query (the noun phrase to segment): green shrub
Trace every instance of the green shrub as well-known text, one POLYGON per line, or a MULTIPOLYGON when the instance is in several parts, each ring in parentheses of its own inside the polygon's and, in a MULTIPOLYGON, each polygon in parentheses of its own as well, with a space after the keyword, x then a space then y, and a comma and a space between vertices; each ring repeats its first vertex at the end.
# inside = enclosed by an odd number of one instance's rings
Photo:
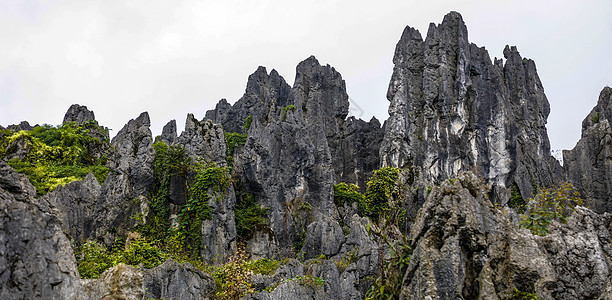
POLYGON ((518 185, 515 183, 513 183, 510 189, 511 193, 511 197, 508 203, 508 207, 515 209, 516 213, 522 214, 525 210, 525 206, 526 204, 524 200, 521 195, 518 185))
POLYGON ((256 200, 253 194, 252 194, 240 189, 236 196, 236 204, 234 212, 236 228, 238 240, 242 241, 251 237, 256 228, 263 225, 267 225, 267 216, 269 208, 264 208, 257 204, 256 200))
POLYGON ((541 300, 537 297, 536 293, 531 293, 520 291, 519 290, 515 288, 510 298, 507 298, 507 300, 541 300))
POLYGON ((98 126, 94 120, 80 125, 69 123, 56 127, 49 125, 37 126, 31 131, 19 131, 3 130, 0 139, 0 160, 16 150, 11 145, 19 140, 23 142, 28 150, 26 157, 21 160, 15 159, 8 162, 15 170, 27 176, 36 189, 38 196, 43 195, 53 190, 60 184, 64 185, 71 182, 83 179, 89 172, 93 172, 97 180, 102 184, 110 170, 105 165, 107 157, 94 157, 91 149, 104 149, 109 147, 108 137, 99 132, 108 132, 105 128, 98 126))
POLYGON ((598 123, 600 119, 600 114, 599 112, 595 112, 595 114, 591 117, 591 121, 594 123, 598 123))
POLYGON ((254 292, 250 282, 252 273, 247 262, 247 255, 243 245, 240 245, 235 253, 229 259, 228 263, 215 269, 212 274, 213 278, 215 279, 217 288, 216 297, 219 299, 239 299, 243 296, 254 292))
POLYGON ((520 224, 521 228, 527 228, 534 234, 543 236, 547 234, 550 223, 554 220, 564 223, 574 210, 575 206, 582 204, 582 200, 571 184, 567 182, 549 189, 542 188, 535 198, 529 201, 524 214, 521 217, 520 224))
POLYGON ((334 186, 334 201, 336 205, 340 207, 346 203, 355 203, 353 202, 362 203, 364 200, 364 195, 358 192, 359 187, 354 184, 349 184, 342 182, 334 186))
POLYGON ((394 187, 401 171, 399 168, 385 167, 374 171, 373 175, 367 183, 367 188, 364 200, 360 208, 362 212, 376 222, 382 216, 390 210, 388 200, 392 195, 399 196, 399 191, 394 187))
POLYGON ((261 259, 252 261, 245 262, 248 269, 257 274, 269 275, 273 274, 276 270, 280 262, 276 260, 272 260, 264 258, 261 259))
POLYGON ((96 279, 106 270, 121 263, 137 266, 141 264, 146 268, 153 268, 163 263, 169 256, 162 251, 159 247, 142 238, 138 238, 125 247, 123 247, 123 243, 118 243, 109 249, 105 246, 93 241, 87 242, 77 249, 76 253, 77 261, 77 268, 81 278, 88 279, 96 279))
POLYGON ((247 138, 247 134, 243 134, 235 133, 225 132, 226 154, 226 160, 230 166, 230 168, 233 164, 233 155, 236 149, 245 145, 247 138))
POLYGON ((114 259, 105 246, 101 245, 98 243, 89 241, 81 246, 76 256, 78 261, 77 268, 82 279, 95 279, 106 270, 114 265, 114 259))
POLYGON ((157 266, 163 263, 169 257, 157 246, 149 242, 143 238, 138 238, 130 243, 123 252, 119 255, 121 263, 137 266, 141 264, 146 268, 152 268, 157 266))

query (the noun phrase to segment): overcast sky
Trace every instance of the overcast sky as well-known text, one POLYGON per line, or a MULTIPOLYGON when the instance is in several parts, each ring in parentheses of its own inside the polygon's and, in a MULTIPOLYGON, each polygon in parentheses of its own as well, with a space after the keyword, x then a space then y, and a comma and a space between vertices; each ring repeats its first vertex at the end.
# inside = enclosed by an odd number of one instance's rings
POLYGON ((571 149, 580 137, 581 122, 595 104, 602 88, 612 82, 612 1, 542 1, 532 0, 492 1, 286 1, 191 1, 44 1, 0 0, 0 125, 5 126, 27 120, 32 124, 60 124, 67 109, 73 102, 85 105, 95 112, 97 120, 116 134, 127 121, 146 111, 150 113, 153 134, 158 135, 166 122, 175 118, 182 131, 187 113, 194 113, 198 120, 223 97, 232 103, 242 96, 248 76, 260 65, 277 70, 289 84, 293 84, 296 64, 313 54, 321 63, 333 65, 344 77, 350 98, 360 109, 352 109, 352 113, 368 121, 374 115, 382 121, 387 118, 386 92, 393 68, 392 59, 395 46, 405 26, 415 27, 425 36, 429 22, 440 23, 444 15, 452 10, 459 11, 467 24, 470 42, 487 48, 491 57, 501 57, 505 44, 516 45, 521 55, 534 60, 551 106, 548 128, 553 149, 571 149))

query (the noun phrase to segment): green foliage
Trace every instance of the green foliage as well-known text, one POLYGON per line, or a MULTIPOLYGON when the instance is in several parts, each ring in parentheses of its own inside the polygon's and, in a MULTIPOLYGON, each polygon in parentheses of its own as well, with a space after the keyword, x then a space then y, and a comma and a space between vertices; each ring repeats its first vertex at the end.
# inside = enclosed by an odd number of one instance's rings
POLYGON ((252 122, 252 116, 250 115, 246 118, 245 119, 245 124, 243 126, 244 132, 247 133, 251 126, 252 122))
POLYGON ((217 268, 213 271, 212 275, 216 282, 217 290, 216 297, 219 299, 239 299, 243 296, 254 292, 250 282, 252 272, 247 262, 247 255, 243 245, 240 245, 235 253, 229 259, 228 263, 222 266, 217 268))
POLYGON ((280 262, 276 260, 272 260, 264 258, 261 259, 252 261, 245 262, 248 269, 254 273, 258 274, 269 275, 273 274, 276 270, 280 262))
POLYGON ((359 187, 354 184, 349 184, 342 182, 334 186, 334 201, 337 206, 342 206, 346 203, 355 203, 353 202, 361 203, 365 200, 364 195, 358 192, 359 187))
POLYGON ((527 228, 534 234, 543 236, 547 234, 550 223, 554 220, 565 223, 574 210, 575 206, 583 204, 578 192, 576 192, 570 183, 564 183, 549 189, 544 188, 536 195, 534 199, 530 200, 525 212, 521 217, 520 224, 521 228, 527 228))
POLYGON ((231 167, 233 164, 233 155, 236 149, 245 145, 247 138, 247 134, 232 133, 226 132, 225 132, 226 154, 226 160, 231 167))
POLYGON ((95 242, 90 241, 81 246, 77 255, 78 261, 77 268, 81 278, 88 279, 94 279, 99 277, 99 275, 109 268, 113 266, 114 261, 113 257, 105 247, 95 242))
POLYGON ((595 112, 595 114, 591 117, 591 121, 594 123, 598 123, 600 119, 600 114, 599 112, 595 112))
POLYGON ((210 198, 209 191, 215 196, 219 196, 227 191, 230 185, 230 181, 229 172, 227 168, 215 166, 217 164, 210 164, 199 172, 196 176, 193 185, 190 189, 191 196, 181 211, 178 216, 179 221, 178 238, 184 246, 186 251, 190 252, 192 257, 197 257, 200 253, 202 241, 201 230, 203 221, 212 218, 212 212, 208 202, 210 198))
POLYGON ((511 197, 508 203, 508 207, 515 209, 516 213, 522 214, 525 210, 525 206, 526 204, 524 200, 521 195, 518 185, 515 183, 513 183, 510 189, 511 193, 511 197))
POLYGON ((290 109, 293 112, 295 112, 296 109, 294 105, 288 105, 282 109, 282 114, 281 121, 285 122, 284 121, 286 120, 287 113, 290 109))
POLYGON ((399 168, 385 167, 374 171, 373 175, 367 183, 367 188, 364 201, 360 206, 360 210, 366 215, 376 222, 379 218, 379 217, 384 215, 390 210, 388 201, 391 196, 399 196, 399 191, 394 187, 401 171, 399 168))
POLYGON ((137 238, 124 248, 116 246, 110 249, 96 242, 89 241, 80 247, 77 252, 77 268, 81 278, 97 278, 106 270, 120 263, 136 266, 141 264, 146 268, 153 268, 163 263, 169 257, 159 247, 142 238, 137 238))
POLYGON ((97 180, 102 184, 107 176, 109 169, 105 167, 106 157, 97 158, 92 155, 92 149, 102 149, 109 146, 108 138, 99 133, 109 131, 99 126, 94 120, 80 125, 69 123, 56 127, 49 125, 37 126, 31 131, 19 131, 3 130, 0 136, 0 159, 17 151, 17 143, 21 143, 27 150, 27 156, 21 160, 16 158, 8 162, 17 171, 28 176, 37 191, 38 196, 43 195, 53 190, 60 184, 64 185, 73 181, 82 180, 89 172, 93 172, 97 180))
POLYGON ((142 264, 146 268, 152 268, 161 264, 168 258, 169 258, 167 254, 162 251, 159 247, 149 242, 143 238, 138 238, 130 243, 120 255, 120 262, 127 264, 136 266, 142 264))
POLYGON ((515 288, 510 298, 507 298, 507 300, 539 300, 541 299, 537 297, 536 293, 531 293, 520 291, 519 290, 515 288))
POLYGON ((237 199, 234 213, 238 240, 245 240, 251 237, 256 228, 263 225, 267 225, 267 216, 269 208, 264 208, 257 204, 256 200, 253 194, 252 194, 240 189, 236 196, 237 199))
POLYGON ((391 252, 390 258, 383 261, 383 266, 380 271, 380 274, 375 278, 373 283, 369 290, 366 293, 366 300, 391 299, 398 299, 401 292, 402 281, 410 262, 412 252, 409 241, 406 236, 402 236, 402 240, 392 244, 383 230, 376 230, 372 227, 368 225, 368 231, 374 234, 387 244, 391 252))
POLYGON ((166 240, 170 227, 170 223, 169 219, 170 215, 169 201, 170 193, 170 184, 172 176, 181 176, 186 180, 189 172, 193 169, 192 161, 182 145, 170 146, 161 141, 157 141, 152 145, 155 151, 154 164, 154 176, 158 188, 156 194, 152 196, 149 202, 149 213, 147 219, 147 223, 140 227, 139 231, 152 240, 166 240))
POLYGON ((359 253, 359 248, 354 248, 352 251, 348 252, 343 255, 342 259, 334 261, 339 272, 341 273, 352 263, 357 262, 359 253))

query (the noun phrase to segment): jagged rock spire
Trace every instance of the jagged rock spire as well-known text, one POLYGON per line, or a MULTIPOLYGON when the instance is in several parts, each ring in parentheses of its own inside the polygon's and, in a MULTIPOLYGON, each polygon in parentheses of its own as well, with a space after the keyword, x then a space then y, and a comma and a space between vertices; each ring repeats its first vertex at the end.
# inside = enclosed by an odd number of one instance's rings
POLYGON ((380 149, 381 165, 403 167, 410 165, 420 167, 425 180, 434 183, 457 175, 460 170, 475 169, 497 187, 503 188, 495 191, 503 198, 507 198, 507 188, 514 184, 518 186, 523 197, 532 197, 535 186, 548 186, 562 178, 561 166, 550 156, 550 147, 545 125, 550 109, 533 61, 521 58, 515 47, 506 47, 504 54, 506 61, 505 66, 500 59, 492 62, 486 50, 468 42, 467 29, 459 13, 451 11, 439 25, 431 24, 424 41, 417 29, 406 27, 396 48, 394 60, 395 65, 387 96, 390 103, 388 120, 384 140, 380 149))

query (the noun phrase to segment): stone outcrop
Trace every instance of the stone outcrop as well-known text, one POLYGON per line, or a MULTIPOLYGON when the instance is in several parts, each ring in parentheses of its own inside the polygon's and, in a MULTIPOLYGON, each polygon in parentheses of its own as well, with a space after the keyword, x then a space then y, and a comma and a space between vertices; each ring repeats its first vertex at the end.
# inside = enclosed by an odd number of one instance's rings
POLYGON ((612 163, 612 88, 606 86, 601 92, 597 104, 583 121, 581 138, 573 149, 569 151, 563 151, 564 168, 566 172, 567 179, 574 185, 586 201, 586 205, 597 212, 612 212, 612 163))
POLYGON ((188 114, 186 121, 185 129, 177 139, 177 142, 184 146, 188 154, 192 157, 198 157, 203 159, 207 162, 213 162, 220 166, 226 166, 226 147, 223 128, 217 124, 210 121, 198 121, 193 114, 188 114))
POLYGON ((124 236, 137 225, 136 220, 132 217, 139 213, 146 215, 147 199, 152 193, 154 189, 153 164, 154 155, 152 135, 150 129, 150 122, 148 113, 144 112, 137 118, 129 121, 118 133, 111 142, 112 150, 109 155, 107 166, 111 169, 102 187, 94 210, 93 231, 89 236, 94 239, 101 239, 109 246, 116 236, 124 236))
POLYGON ((215 282, 211 275, 200 270, 187 263, 179 264, 170 258, 163 264, 152 269, 146 269, 142 270, 143 274, 144 289, 146 298, 165 299, 208 299, 214 297, 215 286, 215 282))
POLYGON ((95 115, 93 111, 88 110, 86 106, 82 106, 78 104, 72 104, 66 113, 63 120, 63 124, 67 123, 72 122, 76 123, 77 125, 81 124, 86 123, 91 120, 95 120, 95 115))
POLYGON ((92 230, 92 224, 96 202, 97 202, 100 195, 101 187, 94 175, 90 173, 81 181, 75 181, 64 186, 60 185, 55 190, 40 198, 40 202, 47 202, 61 221, 63 230, 72 241, 79 245, 87 241, 92 230))
POLYGON ((583 207, 578 207, 565 224, 553 222, 548 236, 535 236, 525 229, 518 229, 518 225, 509 218, 510 211, 501 211, 490 202, 481 181, 471 173, 461 173, 456 181, 447 180, 433 190, 418 214, 411 233, 413 254, 403 281, 402 299, 508 299, 515 289, 536 294, 543 299, 608 299, 612 286, 612 259, 611 230, 612 214, 599 215, 583 207))
POLYGON ((527 199, 533 195, 534 186, 549 186, 562 179, 562 168, 550 155, 550 147, 545 125, 550 109, 533 61, 522 58, 515 47, 506 47, 504 51, 505 63, 500 59, 491 60, 486 50, 468 42, 467 29, 459 13, 451 12, 445 16, 441 25, 430 24, 426 38, 422 38, 418 30, 406 27, 396 47, 394 59, 395 65, 387 96, 390 105, 384 140, 380 149, 381 165, 398 167, 417 166, 422 168, 422 175, 425 180, 435 184, 445 179, 454 177, 462 170, 476 170, 492 183, 499 202, 508 198, 508 189, 513 183, 517 185, 523 198, 527 199))
POLYGON ((151 269, 146 269, 120 264, 105 271, 96 279, 82 279, 84 290, 85 299, 172 299, 180 300, 199 299, 211 299, 214 294, 215 286, 214 279, 208 274, 199 270, 187 263, 179 264, 170 258, 163 264, 151 269))
POLYGON ((34 197, 36 193, 26 176, 17 173, 5 163, 0 161, 0 298, 5 299, 82 299, 81 294, 82 287, 79 279, 74 256, 70 243, 62 231, 60 220, 52 213, 48 206, 39 203, 34 197))
POLYGON ((159 136, 160 140, 169 145, 170 145, 174 144, 177 140, 177 131, 176 120, 171 120, 164 126, 162 130, 162 134, 159 136))

